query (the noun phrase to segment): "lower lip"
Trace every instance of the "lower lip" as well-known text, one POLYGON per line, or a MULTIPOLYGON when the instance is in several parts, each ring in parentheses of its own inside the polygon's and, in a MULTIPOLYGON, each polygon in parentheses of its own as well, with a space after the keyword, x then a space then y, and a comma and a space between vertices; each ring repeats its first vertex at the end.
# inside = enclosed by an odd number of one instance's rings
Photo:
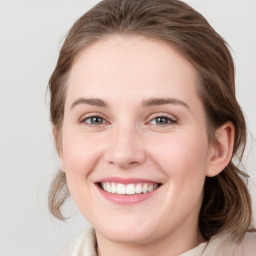
POLYGON ((153 196, 156 192, 157 192, 158 188, 150 192, 146 193, 137 194, 131 195, 122 195, 113 193, 109 193, 102 189, 97 186, 98 189, 104 198, 113 203, 127 205, 131 204, 135 204, 146 200, 153 196))

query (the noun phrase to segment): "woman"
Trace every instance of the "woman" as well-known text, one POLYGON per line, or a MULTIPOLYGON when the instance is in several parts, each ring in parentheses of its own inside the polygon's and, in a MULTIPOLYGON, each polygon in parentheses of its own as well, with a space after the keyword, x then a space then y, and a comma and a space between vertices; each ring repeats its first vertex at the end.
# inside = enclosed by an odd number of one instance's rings
POLYGON ((234 157, 241 159, 246 141, 246 123, 235 97, 234 68, 232 58, 224 41, 200 14, 182 2, 174 0, 106 0, 101 2, 79 19, 71 29, 61 50, 58 62, 49 82, 51 97, 51 119, 61 167, 52 184, 49 196, 50 210, 55 217, 63 219, 60 209, 67 197, 71 195, 83 215, 94 227, 79 237, 63 255, 99 255, 103 256, 128 255, 253 255, 255 248, 255 234, 248 231, 252 217, 251 200, 244 181, 247 175, 234 164, 234 157))

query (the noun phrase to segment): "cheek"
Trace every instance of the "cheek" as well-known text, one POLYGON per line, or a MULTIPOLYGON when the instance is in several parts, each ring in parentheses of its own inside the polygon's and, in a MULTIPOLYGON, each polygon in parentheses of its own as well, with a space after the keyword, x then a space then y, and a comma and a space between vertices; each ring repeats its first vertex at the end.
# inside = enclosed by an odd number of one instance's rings
POLYGON ((90 213, 91 205, 90 205, 92 196, 90 188, 91 181, 90 178, 90 174, 93 170, 99 158, 99 153, 100 147, 95 146, 94 139, 88 139, 85 135, 80 132, 74 132, 74 130, 70 131, 67 128, 63 130, 62 144, 63 146, 63 155, 61 161, 61 165, 62 169, 66 174, 67 184, 71 195, 76 204, 86 217, 90 213))
POLYGON ((150 148, 151 152, 150 155, 154 162, 165 175, 166 177, 166 186, 163 187, 165 195, 165 200, 161 201, 161 207, 158 208, 163 210, 160 214, 166 218, 165 226, 174 225, 173 220, 180 224, 191 215, 195 218, 198 218, 198 213, 200 210, 202 200, 205 175, 205 168, 207 168, 207 163, 206 158, 208 145, 207 138, 201 135, 199 136, 194 136, 183 133, 178 135, 173 133, 168 135, 165 139, 154 140, 155 146, 150 148))
POLYGON ((102 151, 101 146, 92 138, 89 139, 78 131, 77 133, 71 132, 67 131, 69 130, 64 130, 63 133, 62 146, 63 144, 63 155, 61 161, 61 166, 63 170, 69 175, 79 176, 83 176, 89 174, 95 164, 98 160, 100 156, 100 152, 102 151))
POLYGON ((176 171, 180 173, 180 172, 191 173, 191 171, 195 171, 199 168, 207 165, 207 160, 208 144, 206 136, 202 135, 200 140, 198 136, 188 136, 182 135, 176 136, 174 135, 159 141, 158 142, 158 146, 151 148, 152 154, 157 158, 164 168, 175 174, 176 171), (179 170, 175 168, 170 168, 176 166, 182 168, 179 170))
POLYGON ((185 133, 183 134, 170 136, 164 140, 160 140, 157 147, 151 148, 151 153, 152 157, 157 164, 167 177, 170 184, 171 184, 170 188, 173 195, 174 194, 181 193, 185 195, 187 193, 186 197, 191 196, 187 192, 192 191, 199 195, 202 191, 206 171, 208 167, 207 153, 208 151, 208 143, 207 136, 203 134, 198 133, 194 133, 194 136, 189 136, 185 133))

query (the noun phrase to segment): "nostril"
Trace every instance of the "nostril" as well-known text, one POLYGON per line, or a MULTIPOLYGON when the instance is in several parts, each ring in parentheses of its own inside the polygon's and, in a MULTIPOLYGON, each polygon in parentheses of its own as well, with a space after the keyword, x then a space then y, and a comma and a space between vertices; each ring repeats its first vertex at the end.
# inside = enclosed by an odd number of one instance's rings
POLYGON ((105 158, 108 163, 112 165, 117 165, 123 168, 130 168, 140 164, 144 162, 143 160, 138 159, 138 161, 137 162, 136 156, 122 155, 117 155, 119 154, 114 155, 114 154, 109 157, 107 157, 105 158), (130 159, 133 158, 135 159, 130 159))

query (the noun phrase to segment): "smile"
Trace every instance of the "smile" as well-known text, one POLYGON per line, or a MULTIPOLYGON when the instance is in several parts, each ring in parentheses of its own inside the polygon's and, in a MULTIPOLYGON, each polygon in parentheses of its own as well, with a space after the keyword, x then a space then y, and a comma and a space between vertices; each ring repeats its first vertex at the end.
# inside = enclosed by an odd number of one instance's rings
POLYGON ((144 193, 145 194, 150 192, 158 188, 160 184, 146 183, 126 184, 119 183, 113 182, 102 182, 99 184, 102 189, 108 193, 123 195, 131 195, 140 194, 144 193))
POLYGON ((150 180, 140 179, 136 178, 132 178, 126 179, 118 177, 109 177, 97 181, 95 184, 98 190, 103 197, 112 203, 124 205, 136 204, 151 198, 156 194, 159 189, 163 184, 150 180))

